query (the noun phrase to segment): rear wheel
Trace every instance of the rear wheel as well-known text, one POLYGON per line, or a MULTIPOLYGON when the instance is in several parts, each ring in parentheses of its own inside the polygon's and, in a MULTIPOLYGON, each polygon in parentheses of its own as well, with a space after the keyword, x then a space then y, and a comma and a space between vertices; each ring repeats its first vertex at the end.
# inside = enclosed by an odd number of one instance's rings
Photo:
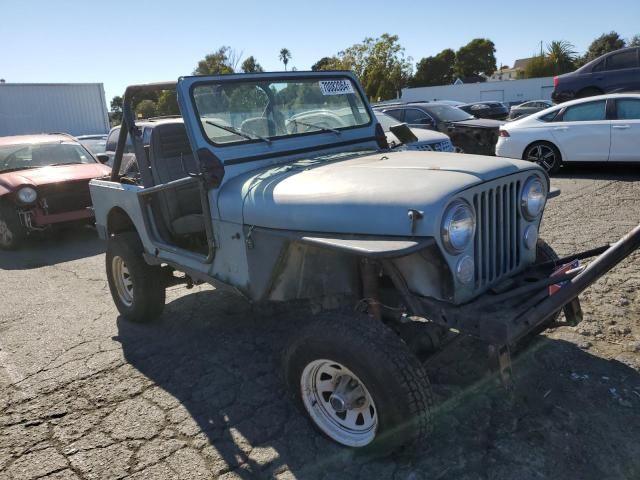
POLYGON ((312 323, 298 333, 286 351, 284 358, 285 377, 290 391, 316 428, 331 439, 343 446, 361 448, 370 453, 384 454, 404 445, 423 441, 430 433, 431 390, 425 370, 396 334, 383 324, 364 315, 360 316, 333 314, 312 323))
POLYGON ((138 236, 134 231, 111 235, 108 242, 106 257, 106 268, 109 286, 114 302, 120 313, 125 319, 136 322, 146 322, 154 320, 160 316, 164 308, 166 291, 163 272, 159 266, 148 265, 143 258, 143 247, 138 236))
POLYGON ((589 87, 582 90, 576 95, 576 98, 584 98, 597 95, 601 95, 603 92, 597 88, 593 87, 589 87))
POLYGON ((17 248, 25 240, 27 233, 20 220, 17 210, 12 205, 0 204, 0 248, 9 250, 17 248))
POLYGON ((550 174, 557 173, 561 166, 562 162, 559 150, 553 145, 547 142, 535 142, 526 148, 523 158, 526 160, 534 162, 541 166, 550 174))

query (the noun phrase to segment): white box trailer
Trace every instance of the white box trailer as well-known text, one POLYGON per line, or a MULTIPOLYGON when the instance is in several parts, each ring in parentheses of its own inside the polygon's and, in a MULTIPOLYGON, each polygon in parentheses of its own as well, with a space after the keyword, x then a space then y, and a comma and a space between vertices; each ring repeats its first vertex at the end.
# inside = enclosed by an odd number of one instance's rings
POLYGON ((550 100, 553 89, 553 77, 544 77, 521 80, 511 80, 479 83, 457 84, 427 87, 407 88, 402 90, 401 101, 410 101, 455 100, 467 103, 492 100, 505 102, 511 104, 520 103, 531 100, 550 100))
POLYGON ((0 136, 41 133, 64 132, 76 136, 86 134, 100 134, 108 132, 110 127, 103 83, 93 83, 37 84, 32 83, 0 83, 0 136))

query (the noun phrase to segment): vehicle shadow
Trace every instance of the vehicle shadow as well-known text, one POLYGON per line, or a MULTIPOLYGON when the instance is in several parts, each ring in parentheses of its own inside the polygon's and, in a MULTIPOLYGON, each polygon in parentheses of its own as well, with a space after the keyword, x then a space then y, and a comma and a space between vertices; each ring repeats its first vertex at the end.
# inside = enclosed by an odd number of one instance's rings
POLYGON ((270 478, 287 469, 296 478, 408 478, 416 479, 535 478, 640 478, 640 377, 639 373, 620 362, 604 360, 563 341, 548 340, 543 337, 515 361, 517 392, 511 397, 487 374, 486 348, 471 340, 462 342, 428 365, 436 398, 434 413, 435 433, 429 442, 410 455, 404 452, 380 459, 369 459, 333 444, 315 431, 288 398, 281 376, 280 352, 291 330, 309 319, 295 314, 277 317, 254 311, 242 298, 226 292, 209 290, 180 297, 169 303, 161 322, 155 325, 135 325, 118 318, 118 340, 129 363, 176 399, 188 412, 208 441, 206 448, 225 466, 216 475, 232 469, 239 478, 270 478))
POLYGON ((105 244, 99 238, 94 228, 87 226, 73 226, 42 232, 37 232, 28 238, 24 245, 20 249, 9 251, 0 250, 0 269, 11 270, 23 270, 37 268, 44 266, 52 265, 97 255, 105 251, 105 244))
POLYGON ((574 163, 564 164, 559 172, 551 177, 558 179, 586 179, 613 180, 633 182, 640 179, 640 165, 636 164, 609 164, 604 162, 602 163, 586 163, 582 164, 574 163))

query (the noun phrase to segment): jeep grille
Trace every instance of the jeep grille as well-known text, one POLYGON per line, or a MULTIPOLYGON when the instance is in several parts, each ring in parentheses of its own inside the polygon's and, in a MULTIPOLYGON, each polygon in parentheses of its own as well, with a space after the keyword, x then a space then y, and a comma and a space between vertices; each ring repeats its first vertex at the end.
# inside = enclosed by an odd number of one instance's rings
POLYGON ((521 182, 513 180, 475 194, 473 198, 473 206, 475 210, 477 226, 474 245, 475 265, 475 288, 482 288, 495 282, 519 268, 521 260, 520 217, 518 201, 521 182))

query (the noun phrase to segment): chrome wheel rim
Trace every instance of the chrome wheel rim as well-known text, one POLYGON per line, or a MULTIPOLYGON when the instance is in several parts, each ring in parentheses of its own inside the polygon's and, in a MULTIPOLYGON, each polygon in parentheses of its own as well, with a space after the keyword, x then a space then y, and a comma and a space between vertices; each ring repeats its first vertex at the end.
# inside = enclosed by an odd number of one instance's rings
POLYGON ((127 266, 123 258, 119 256, 115 256, 112 260, 112 276, 120 300, 125 306, 130 307, 133 303, 133 289, 134 287, 132 279, 127 266))
POLYGON ((304 369, 301 376, 301 392, 304 405, 313 422, 327 435, 336 442, 349 447, 361 447, 367 445, 375 438, 378 425, 377 409, 371 396, 366 387, 356 375, 342 364, 331 360, 319 359, 308 364, 304 369))
POLYGON ((5 247, 11 245, 13 238, 13 234, 9 228, 9 227, 5 220, 0 219, 0 245, 5 246, 5 247))
POLYGON ((527 160, 532 161, 543 167, 546 171, 550 171, 554 167, 556 163, 556 155, 554 150, 550 146, 541 144, 535 146, 530 149, 527 156, 527 160))

